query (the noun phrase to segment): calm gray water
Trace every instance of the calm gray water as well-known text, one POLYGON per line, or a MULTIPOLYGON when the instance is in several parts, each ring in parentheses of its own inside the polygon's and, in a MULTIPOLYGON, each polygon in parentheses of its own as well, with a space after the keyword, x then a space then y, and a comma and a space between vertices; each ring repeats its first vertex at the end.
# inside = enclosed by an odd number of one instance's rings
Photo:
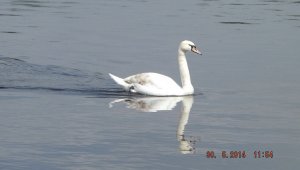
POLYGON ((275 0, 265 0, 223 1, 219 0, 164 1, 130 0, 101 1, 95 0, 51 0, 1 0, 0 7, 0 170, 49 169, 118 169, 122 170, 139 169, 162 169, 166 170, 181 169, 195 170, 204 169, 296 169, 300 160, 300 47, 300 1, 294 0, 279 1, 275 0), (122 77, 136 73, 150 71, 166 74, 179 82, 177 63, 177 48, 180 41, 185 39, 193 40, 203 52, 203 56, 188 54, 188 61, 196 93, 194 97, 158 98, 130 95, 124 92, 109 79, 107 73, 111 72, 122 77), (245 151, 246 158, 222 158, 222 151, 245 151), (265 158, 271 155, 266 153, 259 158, 254 157, 255 151, 274 153, 272 158, 265 158), (216 158, 207 158, 207 151, 214 151, 216 158))

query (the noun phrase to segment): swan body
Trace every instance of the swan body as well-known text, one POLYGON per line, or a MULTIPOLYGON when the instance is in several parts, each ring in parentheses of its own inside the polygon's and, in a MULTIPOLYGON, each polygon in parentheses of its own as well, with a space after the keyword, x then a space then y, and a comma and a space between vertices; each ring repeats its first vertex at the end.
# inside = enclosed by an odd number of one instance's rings
POLYGON ((149 72, 147 73, 142 73, 130 76, 126 78, 120 78, 110 73, 109 72, 109 76, 119 85, 126 91, 142 94, 154 96, 179 96, 190 95, 194 93, 194 89, 191 83, 190 76, 185 54, 186 52, 191 51, 198 54, 202 53, 198 50, 193 42, 185 40, 180 43, 178 51, 178 60, 182 86, 181 88, 172 78, 158 73, 149 72))

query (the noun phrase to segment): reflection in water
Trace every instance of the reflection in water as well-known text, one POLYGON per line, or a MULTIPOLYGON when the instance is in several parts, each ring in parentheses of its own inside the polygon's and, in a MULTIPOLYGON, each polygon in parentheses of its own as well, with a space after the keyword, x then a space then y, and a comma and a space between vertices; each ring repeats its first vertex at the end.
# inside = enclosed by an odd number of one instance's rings
POLYGON ((148 112, 155 112, 163 110, 171 110, 176 106, 178 102, 182 101, 182 97, 140 97, 136 98, 133 98, 117 99, 109 103, 110 107, 113 107, 113 104, 119 102, 123 102, 127 104, 127 108, 134 109, 139 111, 148 112))
POLYGON ((182 105, 180 121, 179 122, 177 132, 177 139, 179 142, 179 148, 181 152, 181 153, 186 154, 191 153, 195 153, 195 148, 194 146, 197 140, 196 138, 192 137, 189 138, 191 139, 186 139, 184 133, 185 127, 188 122, 190 111, 192 107, 193 103, 193 96, 186 96, 182 97, 141 97, 133 98, 117 99, 109 103, 109 106, 112 107, 114 103, 122 102, 126 103, 127 107, 127 108, 134 109, 139 111, 148 112, 155 112, 165 110, 171 110, 176 106, 178 102, 182 101, 182 105))
POLYGON ((182 101, 181 117, 178 125, 177 134, 177 140, 180 142, 179 147, 180 151, 184 154, 193 153, 195 152, 195 147, 194 147, 196 140, 191 138, 192 139, 186 139, 184 135, 184 133, 185 127, 188 122, 190 111, 192 107, 193 103, 193 97, 191 96, 187 96, 189 97, 184 97, 182 101))

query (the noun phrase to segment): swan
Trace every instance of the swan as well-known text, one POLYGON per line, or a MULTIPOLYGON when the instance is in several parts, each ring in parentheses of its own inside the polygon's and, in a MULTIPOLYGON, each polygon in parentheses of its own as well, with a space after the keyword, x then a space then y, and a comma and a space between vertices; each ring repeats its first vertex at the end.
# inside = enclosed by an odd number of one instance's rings
POLYGON ((150 72, 146 73, 142 73, 130 76, 126 78, 121 78, 109 73, 109 76, 119 85, 126 91, 128 91, 132 93, 136 93, 153 96, 178 96, 191 95, 194 93, 194 89, 192 85, 190 75, 186 58, 185 54, 189 51, 193 52, 197 54, 202 55, 202 53, 198 50, 196 46, 193 42, 188 40, 185 40, 180 43, 178 50, 178 58, 179 68, 182 85, 181 87, 171 78, 167 76, 157 73, 150 72))

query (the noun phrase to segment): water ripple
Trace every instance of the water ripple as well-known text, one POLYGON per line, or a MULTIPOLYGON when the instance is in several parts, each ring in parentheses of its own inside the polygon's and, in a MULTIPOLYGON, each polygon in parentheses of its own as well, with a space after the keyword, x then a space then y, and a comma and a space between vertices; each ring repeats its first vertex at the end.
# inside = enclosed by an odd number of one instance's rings
POLYGON ((122 96, 129 95, 121 90, 123 89, 115 88, 113 86, 113 82, 106 76, 101 73, 94 73, 77 69, 64 67, 60 66, 50 65, 41 65, 29 63, 23 60, 18 59, 14 58, 4 57, 0 57, 0 89, 32 90, 46 91, 50 91, 64 93, 70 93, 94 95, 98 97, 103 97, 122 96))

